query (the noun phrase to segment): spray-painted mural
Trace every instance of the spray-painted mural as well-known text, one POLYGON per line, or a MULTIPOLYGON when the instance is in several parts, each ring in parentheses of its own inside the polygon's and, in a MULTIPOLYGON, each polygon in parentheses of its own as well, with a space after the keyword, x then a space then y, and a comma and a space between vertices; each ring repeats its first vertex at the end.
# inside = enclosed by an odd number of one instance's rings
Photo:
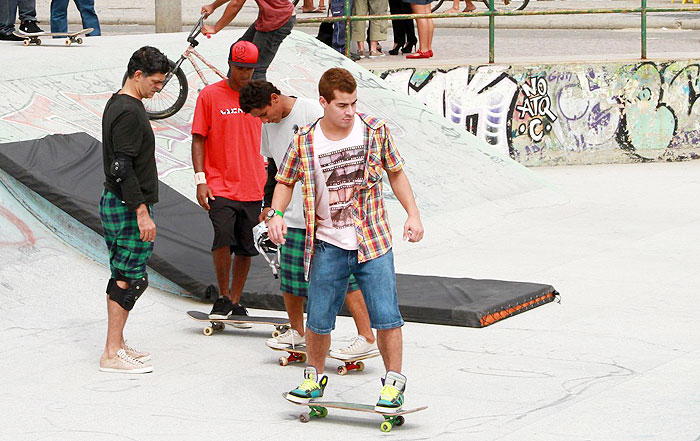
POLYGON ((687 61, 543 65, 534 67, 518 66, 464 66, 451 69, 434 69, 428 70, 404 69, 375 72, 399 90, 407 93, 462 127, 524 164, 570 164, 693 159, 700 157, 700 62, 687 61))

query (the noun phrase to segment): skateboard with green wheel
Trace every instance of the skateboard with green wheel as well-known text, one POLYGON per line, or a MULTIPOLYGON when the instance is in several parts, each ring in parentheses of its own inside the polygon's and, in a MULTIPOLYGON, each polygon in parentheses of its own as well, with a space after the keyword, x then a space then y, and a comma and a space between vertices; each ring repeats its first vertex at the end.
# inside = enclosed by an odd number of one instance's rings
POLYGON ((276 317, 238 316, 231 316, 226 319, 210 319, 208 314, 200 311, 188 311, 187 313, 190 318, 200 322, 209 322, 211 325, 203 329, 203 335, 210 336, 216 331, 221 331, 228 325, 239 328, 246 325, 257 324, 273 325, 276 329, 272 333, 272 337, 276 337, 287 331, 291 327, 288 319, 276 317))
MULTIPOLYGON (((379 352, 371 354, 357 357, 347 358, 339 358, 328 354, 326 357, 341 361, 345 364, 337 367, 337 372, 340 375, 345 375, 349 372, 355 370, 362 372, 365 367, 363 360, 380 356, 379 352)), ((288 347, 286 348, 277 348, 268 346, 270 349, 287 352, 288 356, 282 356, 278 359, 281 366, 285 366, 292 362, 299 362, 304 363, 307 359, 307 354, 306 347, 302 346, 295 348, 288 347)))
POLYGON ((380 424, 381 432, 388 432, 392 430, 393 426, 402 426, 405 422, 404 415, 424 410, 429 406, 423 406, 407 410, 403 409, 401 411, 393 413, 376 412, 374 405, 355 403, 312 400, 307 403, 297 403, 287 398, 287 392, 281 395, 290 402, 297 405, 309 407, 309 412, 305 412, 299 415, 300 421, 304 423, 308 422, 312 419, 325 418, 328 414, 328 408, 340 409, 352 411, 357 411, 382 415, 385 421, 380 424))

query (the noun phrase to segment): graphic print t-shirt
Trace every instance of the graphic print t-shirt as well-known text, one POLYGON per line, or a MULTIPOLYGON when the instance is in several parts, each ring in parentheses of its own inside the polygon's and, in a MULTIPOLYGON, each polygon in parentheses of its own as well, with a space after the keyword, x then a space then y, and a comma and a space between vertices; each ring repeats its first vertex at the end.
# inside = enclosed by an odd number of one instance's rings
POLYGON ((353 196, 356 187, 362 183, 365 169, 365 155, 364 138, 362 128, 363 123, 356 114, 352 131, 346 138, 336 141, 329 140, 323 133, 319 123, 314 133, 314 177, 316 184, 316 238, 347 250, 354 250, 358 248, 358 243, 352 215, 353 209, 353 196))

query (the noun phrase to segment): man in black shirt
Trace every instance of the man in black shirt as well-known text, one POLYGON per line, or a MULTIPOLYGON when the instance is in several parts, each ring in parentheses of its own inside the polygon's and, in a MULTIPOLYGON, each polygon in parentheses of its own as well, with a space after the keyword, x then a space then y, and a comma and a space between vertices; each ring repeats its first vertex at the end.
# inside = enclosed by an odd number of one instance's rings
POLYGON ((100 370, 107 372, 142 373, 151 372, 150 354, 136 349, 126 344, 122 334, 129 312, 148 285, 146 265, 152 251, 157 229, 152 218, 151 208, 158 200, 158 178, 155 159, 155 144, 154 135, 142 99, 151 97, 161 89, 169 66, 167 58, 156 48, 145 46, 135 52, 128 63, 128 77, 121 90, 112 96, 106 104, 102 121, 104 173, 106 178, 100 205, 100 212, 105 240, 109 250, 111 275, 107 288, 108 331, 105 349, 100 361, 100 370))

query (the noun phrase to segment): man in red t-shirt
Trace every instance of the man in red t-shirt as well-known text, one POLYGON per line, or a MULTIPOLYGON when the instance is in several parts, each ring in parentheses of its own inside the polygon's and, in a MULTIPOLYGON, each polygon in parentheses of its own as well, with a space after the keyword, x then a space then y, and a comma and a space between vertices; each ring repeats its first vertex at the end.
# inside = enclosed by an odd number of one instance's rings
MULTIPOLYGON (((255 22, 250 26, 239 40, 252 42, 258 47, 260 54, 258 65, 253 75, 254 80, 266 80, 267 69, 273 60, 282 41, 290 34, 296 19, 293 4, 288 0, 255 0, 259 9, 259 13, 255 22)), ((204 25, 201 32, 206 35, 215 34, 226 26, 236 17, 246 0, 216 0, 212 3, 204 5, 201 10, 207 17, 211 15, 215 9, 225 3, 229 2, 224 12, 215 25, 204 25)))
POLYGON ((250 266, 251 257, 258 254, 254 244, 252 230, 261 211, 266 175, 263 159, 260 154, 261 120, 241 111, 239 104, 239 90, 250 81, 253 71, 258 64, 258 49, 254 44, 246 41, 239 41, 231 46, 229 57, 230 74, 227 79, 207 86, 200 93, 197 100, 192 127, 192 159, 195 175, 198 202, 208 212, 214 228, 214 239, 212 249, 214 265, 221 296, 216 301, 210 315, 211 319, 224 319, 232 315, 247 315, 247 311, 239 304, 241 295, 250 266), (229 287, 229 277, 232 265, 231 254, 235 254, 233 261, 233 279, 229 287))

